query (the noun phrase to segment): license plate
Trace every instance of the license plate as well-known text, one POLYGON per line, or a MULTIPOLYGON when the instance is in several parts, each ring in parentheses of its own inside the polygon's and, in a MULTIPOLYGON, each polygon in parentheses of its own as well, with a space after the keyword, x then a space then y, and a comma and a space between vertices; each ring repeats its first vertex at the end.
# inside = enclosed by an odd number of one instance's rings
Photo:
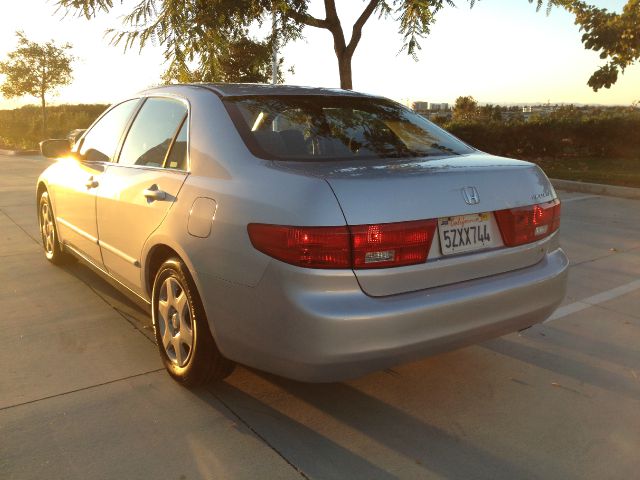
POLYGON ((498 241, 496 233, 492 226, 491 217, 491 213, 474 214, 440 218, 438 220, 438 227, 441 250, 443 255, 448 255, 490 248, 497 245, 498 241))

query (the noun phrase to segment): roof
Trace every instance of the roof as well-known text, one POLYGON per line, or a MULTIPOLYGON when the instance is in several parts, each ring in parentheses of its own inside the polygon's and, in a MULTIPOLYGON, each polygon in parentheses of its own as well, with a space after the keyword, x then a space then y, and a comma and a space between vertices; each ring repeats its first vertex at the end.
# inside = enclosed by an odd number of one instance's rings
POLYGON ((251 95, 319 95, 342 96, 369 97, 373 96, 366 94, 349 90, 291 85, 278 85, 251 83, 195 83, 193 84, 185 84, 191 86, 197 86, 209 89, 221 97, 227 97, 251 95))

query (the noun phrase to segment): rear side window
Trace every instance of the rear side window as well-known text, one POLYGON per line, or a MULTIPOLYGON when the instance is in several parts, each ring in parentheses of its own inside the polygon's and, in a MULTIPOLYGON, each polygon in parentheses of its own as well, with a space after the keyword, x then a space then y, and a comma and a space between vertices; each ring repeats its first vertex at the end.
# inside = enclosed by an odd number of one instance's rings
POLYGON ((140 100, 134 99, 122 103, 114 107, 105 114, 89 131, 85 136, 78 152, 84 160, 93 162, 96 161, 108 162, 112 161, 124 129, 140 100))
MULTIPOLYGON (((145 102, 133 122, 123 146, 118 163, 124 165, 135 165, 155 167, 163 167, 168 152, 179 129, 183 124, 187 114, 187 108, 181 101, 165 98, 149 98, 145 102)), ((184 143, 186 148, 186 137, 184 143)))
POLYGON ((466 154, 471 153, 473 149, 427 120, 399 104, 385 99, 367 97, 306 95, 302 96, 287 95, 227 97, 224 101, 234 123, 249 149, 258 157, 276 160, 301 160, 318 161, 393 158, 423 157, 466 154))

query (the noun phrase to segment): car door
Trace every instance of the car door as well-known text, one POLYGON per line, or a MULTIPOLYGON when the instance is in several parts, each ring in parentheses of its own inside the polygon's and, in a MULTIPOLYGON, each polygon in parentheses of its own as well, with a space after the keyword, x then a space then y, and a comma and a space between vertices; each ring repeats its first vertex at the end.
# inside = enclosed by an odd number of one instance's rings
POLYGON ((188 109, 186 104, 177 99, 162 97, 152 97, 146 99, 136 116, 123 143, 117 163, 112 163, 103 175, 97 199, 97 217, 100 248, 105 267, 112 276, 137 293, 142 293, 141 262, 140 257, 144 243, 151 234, 161 223, 177 196, 187 176, 188 164, 187 144, 188 122, 188 109))
POLYGON ((96 216, 96 193, 108 164, 112 161, 126 126, 140 100, 134 99, 118 104, 105 113, 84 136, 77 151, 78 159, 67 158, 56 182, 54 190, 57 227, 62 240, 100 267, 102 262, 98 239, 96 216))

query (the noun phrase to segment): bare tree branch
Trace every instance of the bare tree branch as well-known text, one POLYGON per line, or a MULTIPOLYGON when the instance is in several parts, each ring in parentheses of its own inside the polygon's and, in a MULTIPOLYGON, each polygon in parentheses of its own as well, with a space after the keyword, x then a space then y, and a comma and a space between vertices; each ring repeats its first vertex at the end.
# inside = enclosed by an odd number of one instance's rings
POLYGON ((301 13, 291 9, 287 10, 286 14, 295 21, 302 24, 318 28, 329 29, 329 22, 325 19, 319 19, 305 13, 301 13))
POLYGON ((347 46, 347 53, 352 56, 361 38, 362 34, 362 29, 364 25, 368 20, 379 4, 379 0, 370 0, 366 7, 362 13, 353 25, 352 34, 349 44, 347 46))

